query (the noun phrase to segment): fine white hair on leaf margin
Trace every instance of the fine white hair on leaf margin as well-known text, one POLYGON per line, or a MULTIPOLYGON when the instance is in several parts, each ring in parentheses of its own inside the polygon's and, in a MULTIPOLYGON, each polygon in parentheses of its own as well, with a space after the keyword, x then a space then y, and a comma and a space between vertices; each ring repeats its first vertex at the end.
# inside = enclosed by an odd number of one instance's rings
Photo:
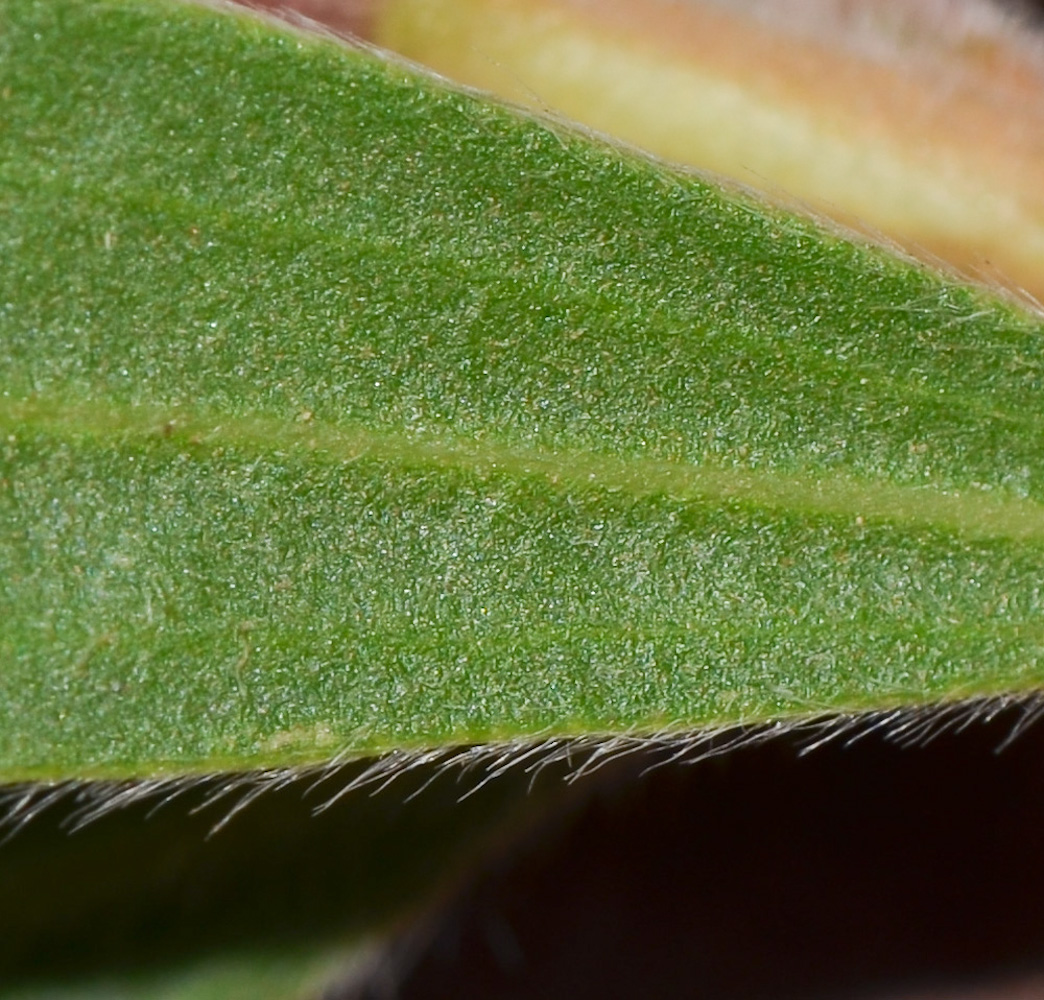
POLYGON ((450 776, 458 783, 461 802, 512 772, 528 776, 530 788, 548 769, 561 773, 564 783, 578 783, 610 764, 639 755, 640 775, 665 766, 690 765, 782 737, 791 739, 799 756, 814 753, 829 744, 851 745, 872 736, 899 747, 920 748, 940 738, 1011 716, 995 749, 1000 754, 1044 715, 1044 691, 861 712, 822 714, 813 717, 702 730, 572 737, 551 734, 539 740, 520 740, 424 750, 395 750, 369 761, 336 759, 324 765, 249 771, 236 774, 214 774, 107 781, 69 780, 52 783, 23 783, 0 788, 0 843, 57 806, 63 806, 61 826, 71 833, 132 805, 149 804, 148 816, 198 792, 188 811, 191 816, 212 808, 223 807, 209 834, 217 834, 256 800, 269 793, 300 785, 302 798, 314 798, 313 814, 321 814, 352 793, 380 794, 413 775, 422 780, 403 794, 404 802, 416 798, 437 781, 450 776))

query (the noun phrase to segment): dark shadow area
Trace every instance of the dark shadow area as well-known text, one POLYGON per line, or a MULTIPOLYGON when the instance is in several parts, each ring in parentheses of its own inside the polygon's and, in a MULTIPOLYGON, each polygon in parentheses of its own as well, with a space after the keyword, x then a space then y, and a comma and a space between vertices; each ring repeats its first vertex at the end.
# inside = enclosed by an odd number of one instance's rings
POLYGON ((1020 997, 1044 995, 1044 979, 1024 993, 992 984, 1044 968, 1044 726, 1035 725, 999 753, 997 749, 1021 719, 1021 710, 1015 708, 919 747, 899 747, 877 732, 800 755, 801 738, 779 738, 689 766, 675 765, 641 773, 655 758, 633 756, 576 788, 567 808, 488 857, 481 870, 393 939, 363 978, 331 988, 326 1000, 425 1000, 688 997, 710 1000, 782 1000, 875 997, 1020 997))

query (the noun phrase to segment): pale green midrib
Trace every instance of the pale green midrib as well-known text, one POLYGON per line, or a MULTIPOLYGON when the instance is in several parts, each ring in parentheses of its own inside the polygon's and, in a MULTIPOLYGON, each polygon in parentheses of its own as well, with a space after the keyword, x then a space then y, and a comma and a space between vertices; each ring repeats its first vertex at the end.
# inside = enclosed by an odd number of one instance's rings
POLYGON ((265 414, 229 417, 175 407, 70 401, 46 396, 28 400, 0 399, 0 436, 35 430, 60 439, 109 439, 113 445, 162 441, 208 451, 228 446, 257 453, 305 452, 341 463, 366 458, 421 467, 493 472, 511 477, 543 479, 554 487, 610 491, 637 497, 663 495, 677 500, 733 502, 803 515, 844 516, 855 523, 880 522, 956 533, 969 539, 1044 543, 1044 505, 1029 499, 980 490, 943 490, 936 486, 912 486, 862 479, 840 471, 809 472, 806 477, 772 470, 700 465, 576 450, 543 451, 484 440, 422 439, 398 432, 308 420, 281 419, 265 414))

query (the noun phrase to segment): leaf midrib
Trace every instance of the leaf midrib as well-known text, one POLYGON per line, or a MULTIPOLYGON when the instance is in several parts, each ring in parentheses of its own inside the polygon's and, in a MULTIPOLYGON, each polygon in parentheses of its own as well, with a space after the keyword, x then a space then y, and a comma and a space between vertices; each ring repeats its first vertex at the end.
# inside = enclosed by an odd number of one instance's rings
POLYGON ((914 486, 858 478, 843 471, 791 471, 617 456, 590 450, 546 450, 508 445, 494 439, 466 440, 449 436, 423 437, 352 423, 337 424, 304 414, 297 421, 261 413, 231 416, 180 407, 71 401, 42 395, 31 400, 0 399, 0 433, 7 435, 33 431, 66 440, 93 439, 108 446, 168 442, 171 446, 206 453, 229 447, 259 455, 299 454, 340 464, 365 459, 410 467, 455 469, 541 480, 563 490, 601 490, 639 498, 662 495, 676 500, 730 503, 807 516, 846 516, 858 524, 883 521, 907 528, 940 531, 976 540, 1003 540, 1044 545, 1044 504, 992 490, 944 490, 935 485, 914 486))

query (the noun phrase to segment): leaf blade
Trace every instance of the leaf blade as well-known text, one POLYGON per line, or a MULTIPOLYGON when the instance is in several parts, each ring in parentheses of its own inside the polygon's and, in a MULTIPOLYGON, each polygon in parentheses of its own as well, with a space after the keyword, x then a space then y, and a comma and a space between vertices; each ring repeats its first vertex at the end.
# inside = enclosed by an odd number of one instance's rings
POLYGON ((0 771, 7 780, 265 766, 447 743, 720 725, 1032 689, 1041 683, 1040 606, 1039 319, 700 180, 453 92, 372 57, 247 21, 160 3, 8 3, 2 64, 12 110, 0 139, 3 342, 2 592, 0 771))

